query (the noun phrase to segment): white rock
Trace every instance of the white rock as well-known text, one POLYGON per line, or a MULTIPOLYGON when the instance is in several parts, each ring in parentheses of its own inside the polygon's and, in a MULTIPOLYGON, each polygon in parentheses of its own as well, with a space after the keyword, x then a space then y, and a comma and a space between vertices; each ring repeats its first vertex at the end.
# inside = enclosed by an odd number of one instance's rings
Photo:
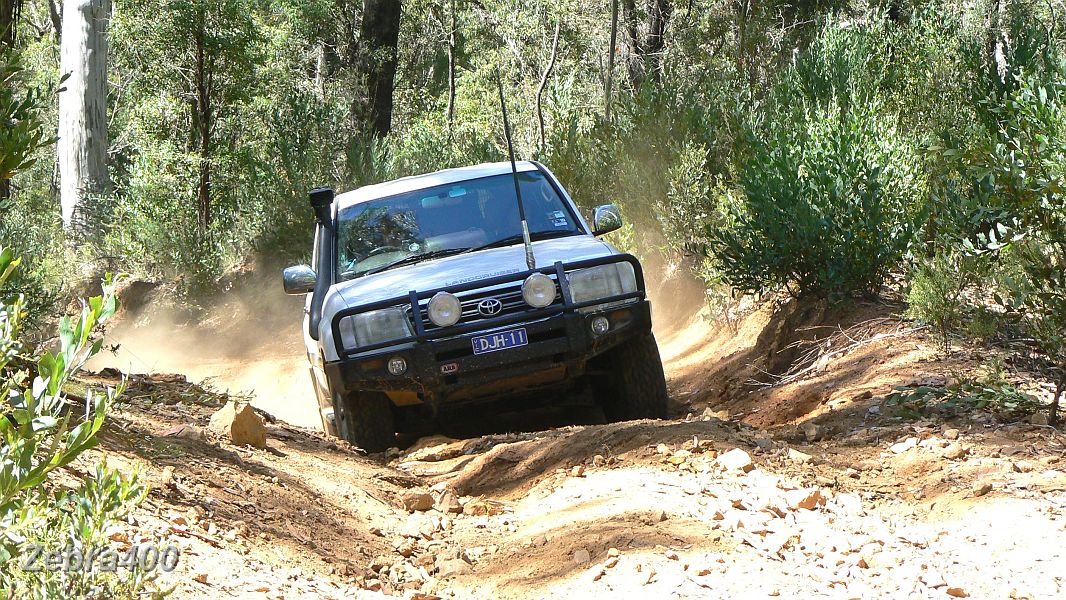
POLYGON ((744 472, 749 472, 753 468, 751 456, 746 452, 739 448, 735 448, 719 456, 716 461, 719 465, 728 470, 740 470, 744 472))

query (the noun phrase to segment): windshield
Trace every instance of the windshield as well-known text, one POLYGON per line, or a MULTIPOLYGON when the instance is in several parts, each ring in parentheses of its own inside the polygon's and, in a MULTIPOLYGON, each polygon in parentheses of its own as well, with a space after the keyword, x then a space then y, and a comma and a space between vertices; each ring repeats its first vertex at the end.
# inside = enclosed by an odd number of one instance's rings
MULTIPOLYGON (((512 174, 504 174, 423 189, 354 205, 341 210, 338 215, 337 273, 339 281, 349 280, 375 270, 382 270, 396 263, 404 264, 481 247, 521 235, 521 227, 512 174)), ((579 224, 567 205, 540 171, 518 173, 524 205, 532 239, 580 233, 579 224)))

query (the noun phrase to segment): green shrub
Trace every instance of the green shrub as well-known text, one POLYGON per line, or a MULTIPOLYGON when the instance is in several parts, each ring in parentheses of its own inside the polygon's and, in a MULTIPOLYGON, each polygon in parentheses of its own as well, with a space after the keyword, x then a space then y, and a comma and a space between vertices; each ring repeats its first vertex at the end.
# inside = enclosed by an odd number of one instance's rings
POLYGON ((0 129, 0 181, 10 180, 16 174, 29 168, 36 160, 33 155, 40 149, 54 142, 54 137, 42 115, 51 100, 49 90, 26 87, 26 76, 19 55, 4 46, 0 48, 0 121, 3 125, 0 129))
POLYGON ((1000 330, 1001 318, 1000 314, 983 306, 975 307, 966 326, 965 331, 969 337, 987 344, 993 341, 996 337, 1000 330))
POLYGON ((961 241, 970 252, 1002 259, 996 297, 1009 316, 1022 324, 1047 362, 1046 374, 1056 382, 1055 396, 1048 410, 1051 423, 1057 420, 1058 399, 1066 390, 1066 200, 1066 62, 1053 42, 1046 39, 1034 24, 1028 28, 1037 32, 1021 38, 1034 47, 1022 49, 1030 57, 1013 71, 983 101, 985 137, 968 146, 943 150, 945 157, 958 162, 961 194, 972 207, 982 226, 961 241))
POLYGON ((774 98, 751 118, 736 178, 742 201, 730 209, 730 227, 707 226, 708 253, 727 282, 742 292, 760 293, 784 287, 794 296, 815 296, 837 299, 856 294, 874 295, 908 248, 920 217, 919 202, 922 192, 918 157, 912 140, 902 133, 897 120, 876 96, 879 79, 877 48, 878 30, 852 31, 830 24, 819 42, 780 85, 774 98))
POLYGON ((103 395, 87 391, 84 406, 76 406, 65 396, 64 385, 101 348, 101 339, 94 338, 94 331, 118 309, 112 284, 105 281, 105 295, 88 299, 76 321, 64 316, 59 325, 59 350, 36 355, 20 341, 20 332, 25 315, 22 295, 9 296, 6 285, 20 262, 10 250, 0 247, 0 593, 8 597, 136 597, 149 581, 137 570, 112 573, 90 570, 27 571, 22 568, 31 546, 38 545, 49 551, 78 550, 107 544, 106 529, 144 497, 145 490, 134 475, 124 476, 101 465, 73 491, 56 486, 50 475, 93 446, 109 408, 122 390, 108 389, 103 395))
POLYGON ((756 293, 783 287, 793 295, 839 298, 854 294, 875 294, 911 243, 918 215, 914 207, 916 182, 915 156, 889 116, 877 114, 876 103, 845 110, 839 106, 809 109, 796 116, 797 127, 784 118, 771 124, 768 139, 751 132, 751 154, 741 167, 739 186, 743 196, 740 206, 731 209, 731 228, 707 227, 711 255, 727 282, 740 291, 756 293))
POLYGON ((960 328, 968 311, 964 295, 989 274, 989 265, 985 257, 951 250, 941 250, 931 257, 920 260, 914 268, 906 296, 907 306, 906 317, 933 326, 939 334, 943 350, 949 348, 951 332, 960 328))

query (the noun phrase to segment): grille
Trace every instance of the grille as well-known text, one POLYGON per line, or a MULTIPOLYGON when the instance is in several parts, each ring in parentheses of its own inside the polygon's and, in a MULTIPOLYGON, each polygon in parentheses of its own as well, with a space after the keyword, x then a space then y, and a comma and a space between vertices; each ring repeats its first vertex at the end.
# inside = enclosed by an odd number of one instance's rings
MULTIPOLYGON (((529 312, 532 318, 534 312, 544 309, 536 309, 527 305, 522 297, 521 284, 505 288, 492 290, 477 290, 459 296, 462 307, 462 314, 457 325, 473 323, 487 319, 529 312), (488 317, 481 314, 478 309, 478 304, 483 300, 492 298, 498 300, 502 303, 501 311, 488 317)), ((421 318, 426 332, 431 333, 442 329, 430 321, 428 317, 428 299, 420 305, 421 318)), ((559 306, 563 304, 561 291, 556 281, 556 296, 551 306, 559 306)), ((409 306, 406 313, 413 319, 412 310, 409 306)))

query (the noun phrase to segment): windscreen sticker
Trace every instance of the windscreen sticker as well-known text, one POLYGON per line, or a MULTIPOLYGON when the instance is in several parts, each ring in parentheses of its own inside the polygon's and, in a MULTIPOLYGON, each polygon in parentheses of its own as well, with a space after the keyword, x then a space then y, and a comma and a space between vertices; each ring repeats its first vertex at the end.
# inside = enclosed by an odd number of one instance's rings
POLYGON ((570 226, 565 215, 562 211, 551 211, 547 213, 548 220, 557 228, 566 228, 570 226))

